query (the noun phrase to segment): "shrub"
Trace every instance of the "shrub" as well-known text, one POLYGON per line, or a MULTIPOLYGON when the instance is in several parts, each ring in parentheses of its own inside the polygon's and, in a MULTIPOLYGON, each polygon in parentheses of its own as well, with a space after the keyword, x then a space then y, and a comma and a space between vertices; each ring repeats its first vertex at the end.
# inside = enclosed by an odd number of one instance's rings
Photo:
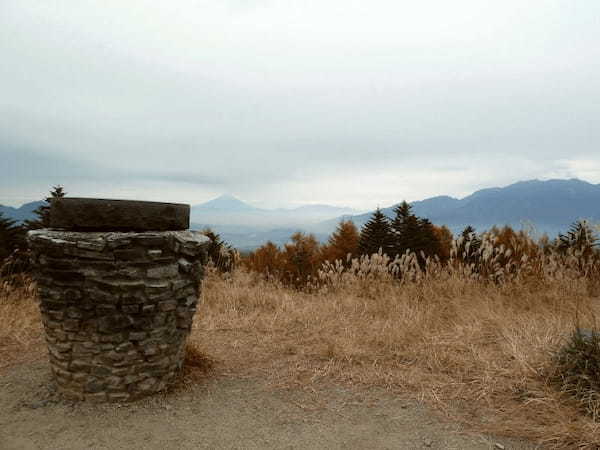
POLYGON ((320 246, 314 235, 311 234, 307 235, 301 232, 297 232, 292 235, 290 243, 286 244, 283 252, 284 264, 284 268, 283 281, 294 286, 299 288, 304 286, 312 280, 316 278, 318 270, 321 264, 320 246))
POLYGON ((283 255, 279 248, 272 242, 270 241, 247 255, 243 260, 245 267, 252 271, 262 274, 268 279, 281 279, 284 264, 283 261, 283 255))
POLYGON ((593 330, 583 330, 577 327, 564 346, 559 349, 554 355, 554 360, 556 364, 555 371, 551 377, 553 381, 558 382, 562 391, 571 395, 580 401, 586 412, 596 419, 600 410, 600 332, 593 330))
POLYGON ((219 234, 213 232, 210 228, 206 228, 201 232, 210 239, 210 243, 208 253, 209 261, 211 261, 220 272, 231 272, 235 266, 238 259, 237 252, 227 243, 221 240, 219 234))
POLYGON ((438 257, 442 263, 446 263, 450 258, 450 254, 452 246, 453 237, 452 233, 448 227, 444 225, 440 227, 433 225, 433 231, 437 241, 439 242, 439 250, 438 257))

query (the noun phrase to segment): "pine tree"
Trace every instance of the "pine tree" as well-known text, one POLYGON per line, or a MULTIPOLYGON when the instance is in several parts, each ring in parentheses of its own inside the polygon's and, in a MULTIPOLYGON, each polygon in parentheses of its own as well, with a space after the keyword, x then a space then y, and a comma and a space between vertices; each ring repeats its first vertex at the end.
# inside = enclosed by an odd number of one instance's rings
POLYGON ((434 229, 434 225, 427 218, 418 219, 419 231, 417 237, 417 244, 416 249, 419 262, 422 267, 425 265, 425 258, 429 257, 432 258, 437 254, 438 258, 442 250, 441 243, 438 238, 434 229), (424 257, 421 254, 423 251, 424 257))
POLYGON ((62 186, 58 185, 59 186, 54 186, 52 191, 50 192, 51 196, 45 199, 46 204, 41 205, 37 209, 32 212, 37 215, 37 219, 29 220, 24 220, 24 226, 27 230, 31 230, 49 227, 50 223, 50 208, 52 199, 57 198, 63 198, 66 194, 62 186))
POLYGON ((593 253, 594 249, 598 244, 598 239, 588 222, 584 220, 580 220, 573 223, 566 235, 559 234, 558 249, 564 252, 568 249, 573 249, 582 253, 582 256, 586 257, 593 253))
POLYGON ((478 251, 481 246, 482 242, 480 238, 477 235, 475 230, 472 226, 468 225, 461 233, 462 241, 457 250, 457 256, 467 263, 476 263, 478 259, 478 251))
POLYGON ((404 201, 394 209, 395 216, 391 224, 392 233, 394 240, 393 248, 391 256, 402 255, 408 250, 412 253, 420 251, 419 244, 420 224, 418 218, 412 212, 412 207, 405 201, 404 201))
POLYGON ((210 228, 206 228, 202 232, 205 236, 209 238, 210 242, 207 252, 208 256, 218 270, 222 272, 228 272, 232 270, 234 262, 234 251, 231 246, 221 239, 220 235, 214 232, 210 228))
POLYGON ((441 242, 438 238, 434 225, 426 218, 420 218, 412 213, 412 207, 405 201, 404 201, 394 209, 395 215, 391 225, 394 241, 393 256, 405 254, 408 251, 416 254, 420 266, 424 268, 427 257, 439 256, 442 251, 441 242))
POLYGON ((16 221, 3 216, 2 212, 0 212, 0 262, 7 258, 9 256, 17 249, 21 249, 25 247, 24 234, 24 229, 20 226, 16 225, 16 221))
POLYGON ((475 228, 470 225, 466 226, 461 233, 461 236, 466 240, 470 240, 471 238, 476 236, 475 228))
POLYGON ((361 228, 359 243, 359 251, 361 255, 371 255, 378 252, 381 248, 382 253, 391 256, 393 252, 394 241, 389 220, 378 207, 368 222, 361 228))

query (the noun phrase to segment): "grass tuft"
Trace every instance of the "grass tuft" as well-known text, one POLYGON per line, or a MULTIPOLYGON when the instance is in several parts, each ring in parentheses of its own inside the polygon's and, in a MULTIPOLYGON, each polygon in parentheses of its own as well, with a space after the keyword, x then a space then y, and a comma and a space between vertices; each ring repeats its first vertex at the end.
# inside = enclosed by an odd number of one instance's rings
POLYGON ((37 357, 44 351, 44 334, 36 298, 36 287, 34 282, 26 276, 12 276, 0 279, 0 368, 8 366, 27 359, 33 356, 37 357))
POLYGON ((185 353, 183 371, 184 378, 189 379, 193 379, 204 378, 213 371, 215 364, 215 360, 200 350, 195 344, 188 342, 186 346, 185 353))
POLYGON ((554 358, 556 365, 552 380, 559 383, 559 389, 579 400, 584 411, 592 417, 595 423, 600 417, 600 332, 593 330, 584 330, 577 328, 571 335, 566 344, 557 351, 554 358))

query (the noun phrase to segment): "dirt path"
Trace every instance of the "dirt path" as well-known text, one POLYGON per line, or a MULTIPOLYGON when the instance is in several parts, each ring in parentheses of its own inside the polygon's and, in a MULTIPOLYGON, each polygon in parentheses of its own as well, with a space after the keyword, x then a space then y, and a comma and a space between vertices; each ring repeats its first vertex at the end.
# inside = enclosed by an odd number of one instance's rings
POLYGON ((132 404, 116 405, 72 404, 61 400, 53 390, 47 363, 40 361, 6 369, 0 373, 0 449, 225 449, 462 449, 533 449, 537 447, 505 439, 461 434, 458 426, 442 422, 415 402, 404 400, 377 389, 365 391, 325 385, 316 392, 274 389, 261 380, 254 378, 211 377, 201 384, 132 404))

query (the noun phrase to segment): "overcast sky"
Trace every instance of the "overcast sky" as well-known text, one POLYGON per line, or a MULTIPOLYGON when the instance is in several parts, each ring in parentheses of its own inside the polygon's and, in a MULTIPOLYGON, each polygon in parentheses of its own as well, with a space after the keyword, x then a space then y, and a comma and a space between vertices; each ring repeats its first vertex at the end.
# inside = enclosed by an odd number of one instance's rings
POLYGON ((0 11, 0 204, 16 205, 45 197, 51 185, 62 184, 70 195, 200 203, 226 192, 261 207, 324 203, 365 209, 444 194, 461 197, 483 187, 504 186, 519 180, 575 177, 600 184, 600 0, 481 0, 455 1, 249 0, 175 1, 1 0, 0 11))

